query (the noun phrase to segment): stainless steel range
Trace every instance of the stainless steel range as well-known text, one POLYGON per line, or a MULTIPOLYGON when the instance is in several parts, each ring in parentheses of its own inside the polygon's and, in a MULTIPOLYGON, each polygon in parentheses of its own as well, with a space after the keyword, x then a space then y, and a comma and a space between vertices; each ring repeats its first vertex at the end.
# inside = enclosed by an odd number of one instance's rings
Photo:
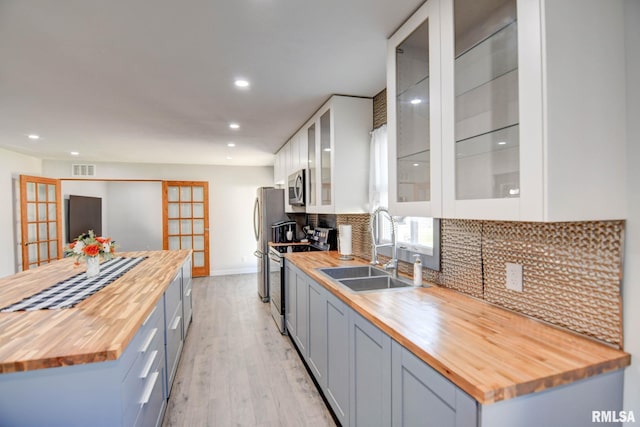
POLYGON ((336 243, 335 230, 330 228, 325 228, 317 227, 313 232, 308 243, 295 242, 287 244, 273 245, 269 247, 270 294, 271 314, 278 328, 282 334, 286 334, 285 319, 285 292, 284 253, 311 251, 325 251, 336 249, 336 243))

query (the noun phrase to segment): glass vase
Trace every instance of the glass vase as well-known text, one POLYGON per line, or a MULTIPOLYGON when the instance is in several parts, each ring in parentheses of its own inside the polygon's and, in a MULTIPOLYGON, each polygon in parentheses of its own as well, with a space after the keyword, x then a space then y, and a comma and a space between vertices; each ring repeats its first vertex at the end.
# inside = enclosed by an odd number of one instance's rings
POLYGON ((86 260, 87 267, 86 270, 86 274, 88 278, 95 277, 99 275, 100 269, 100 264, 99 257, 95 256, 97 257, 87 257, 86 260))

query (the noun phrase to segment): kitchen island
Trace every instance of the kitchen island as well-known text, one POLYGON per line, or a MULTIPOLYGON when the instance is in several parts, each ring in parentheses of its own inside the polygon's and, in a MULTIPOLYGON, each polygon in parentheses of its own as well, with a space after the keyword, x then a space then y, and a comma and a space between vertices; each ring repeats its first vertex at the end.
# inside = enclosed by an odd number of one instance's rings
MULTIPOLYGON (((191 315, 191 252, 184 251, 147 251, 116 254, 122 257, 147 257, 143 261, 108 285, 71 308, 7 312, 0 312, 0 425, 79 425, 127 426, 132 425, 157 425, 161 420, 191 315)), ((6 307, 84 271, 84 262, 77 266, 72 259, 63 259, 42 267, 0 279, 0 307, 6 307)))
POLYGON ((287 285, 289 308, 294 324, 288 323, 292 338, 343 425, 364 425, 363 420, 382 424, 405 425, 424 417, 422 425, 480 425, 484 426, 535 425, 581 426, 591 422, 592 411, 622 411, 622 369, 630 364, 629 354, 592 340, 436 285, 364 292, 354 292, 325 275, 318 268, 365 265, 364 260, 340 261, 334 252, 287 253, 287 285), (325 342, 333 349, 342 348, 346 354, 337 355, 324 351, 325 342), (348 384, 335 381, 341 377, 334 372, 349 376, 348 384), (359 378, 365 372, 370 376, 379 376, 375 380, 359 378), (316 329, 323 324, 330 325, 319 334, 316 329), (430 424, 424 420, 430 418, 439 420, 430 424), (341 364, 344 359, 349 359, 349 365, 341 364))

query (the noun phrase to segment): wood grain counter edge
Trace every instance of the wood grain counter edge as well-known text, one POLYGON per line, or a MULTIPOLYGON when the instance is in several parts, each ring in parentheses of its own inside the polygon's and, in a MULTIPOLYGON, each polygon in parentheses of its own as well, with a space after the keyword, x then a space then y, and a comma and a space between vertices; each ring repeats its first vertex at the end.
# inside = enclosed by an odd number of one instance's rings
MULTIPOLYGON (((148 251, 121 253, 116 255, 129 257, 144 256, 149 257, 118 279, 72 308, 56 310, 40 310, 29 312, 0 313, 0 374, 116 360, 120 357, 172 281, 192 251, 186 250, 171 251, 148 251)), ((72 259, 63 259, 38 268, 0 279, 0 307, 23 299, 79 272, 72 259)))
MULTIPOLYGON (((355 293, 338 286, 330 279, 319 272, 317 268, 366 264, 363 260, 339 261, 337 253, 310 252, 284 255, 288 260, 334 295, 419 358, 482 404, 488 404, 549 389, 561 385, 624 368, 631 364, 631 356, 627 353, 563 330, 436 285, 412 290, 374 292, 370 293, 355 293), (415 307, 418 297, 429 303, 437 299, 444 301, 443 312, 437 315, 447 316, 446 310, 456 313, 451 307, 468 305, 479 311, 486 311, 491 316, 503 316, 520 324, 513 326, 513 340, 527 341, 526 332, 530 329, 536 334, 554 339, 550 342, 577 346, 580 351, 546 349, 546 361, 539 355, 535 346, 519 354, 523 359, 539 363, 534 369, 514 363, 510 365, 496 355, 491 366, 491 344, 478 334, 473 337, 473 328, 466 328, 460 340, 466 344, 455 343, 453 338, 440 347, 429 347, 427 339, 420 342, 419 334, 414 333, 408 325, 413 323, 404 318, 397 322, 388 312, 388 307, 381 309, 383 299, 389 301, 395 298, 407 300, 415 307), (465 359, 455 353, 477 352, 478 357, 484 356, 487 363, 479 367, 465 363, 465 359), (497 375, 497 371, 504 369, 506 364, 506 369, 521 369, 523 373, 514 372, 513 376, 497 375), (417 300, 411 300, 414 294, 417 300)), ((508 343, 510 339, 510 325, 499 325, 500 338, 508 343)), ((395 313, 399 317, 409 317, 400 310, 395 313)), ((498 349, 508 351, 508 344, 498 349)))

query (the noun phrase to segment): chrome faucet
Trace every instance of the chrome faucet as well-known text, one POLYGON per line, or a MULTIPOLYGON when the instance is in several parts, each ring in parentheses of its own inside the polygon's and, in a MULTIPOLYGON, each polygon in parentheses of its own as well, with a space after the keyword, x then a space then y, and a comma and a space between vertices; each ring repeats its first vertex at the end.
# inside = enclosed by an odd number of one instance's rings
POLYGON ((372 241, 372 255, 370 264, 375 265, 379 265, 378 256, 378 248, 383 247, 392 247, 393 252, 390 261, 382 266, 386 270, 393 270, 393 277, 398 278, 398 260, 397 253, 396 230, 396 223, 388 210, 382 207, 378 207, 370 216, 370 225, 372 241), (391 223, 391 243, 380 244, 378 239, 379 219, 379 214, 385 213, 391 223))

